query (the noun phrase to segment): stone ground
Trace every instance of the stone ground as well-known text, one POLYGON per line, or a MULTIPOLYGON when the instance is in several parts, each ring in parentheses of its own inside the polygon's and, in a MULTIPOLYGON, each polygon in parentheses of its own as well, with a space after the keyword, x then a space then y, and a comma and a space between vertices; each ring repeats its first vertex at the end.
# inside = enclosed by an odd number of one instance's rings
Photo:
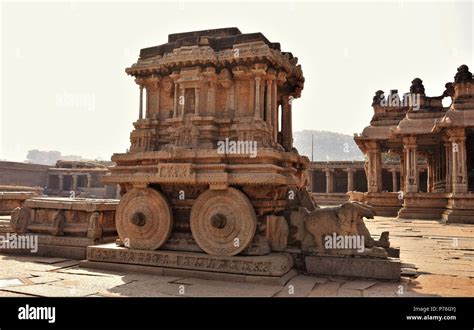
POLYGON ((474 296, 474 226, 458 224, 445 225, 436 221, 416 220, 402 220, 391 218, 378 217, 365 222, 375 238, 383 231, 390 231, 392 246, 401 247, 401 262, 415 264, 418 268, 418 277, 403 277, 399 283, 373 280, 364 280, 318 277, 300 275, 292 279, 283 286, 278 286, 212 281, 181 277, 167 277, 152 275, 113 272, 82 269, 78 267, 78 261, 59 258, 51 258, 24 256, 0 255, 0 297, 37 296, 45 297, 68 296, 135 297, 154 297, 219 296, 232 297, 236 296, 283 297, 332 297, 336 296, 347 297, 446 296, 474 296))

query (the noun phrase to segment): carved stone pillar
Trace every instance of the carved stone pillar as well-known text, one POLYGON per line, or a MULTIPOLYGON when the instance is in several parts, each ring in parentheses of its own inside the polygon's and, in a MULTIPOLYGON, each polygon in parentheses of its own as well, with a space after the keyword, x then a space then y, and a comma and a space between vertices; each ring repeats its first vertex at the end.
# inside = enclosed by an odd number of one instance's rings
POLYGON ((143 90, 144 86, 142 85, 140 85, 140 92, 139 109, 139 119, 142 119, 143 117, 143 90))
POLYGON ((452 192, 452 154, 451 156, 452 151, 452 147, 450 142, 448 142, 444 143, 444 149, 446 161, 445 168, 446 166, 445 179, 445 192, 452 192))
POLYGON ((405 192, 419 192, 419 181, 418 158, 416 139, 416 136, 408 136, 403 138, 404 150, 404 156, 405 178, 405 192))
POLYGON ((457 193, 463 193, 468 191, 467 177, 466 150, 466 139, 465 132, 464 128, 456 128, 449 131, 449 140, 451 143, 452 169, 452 192, 457 193))
POLYGON ((185 113, 185 106, 186 102, 185 97, 185 88, 182 86, 178 84, 179 94, 179 98, 178 102, 179 106, 178 108, 180 112, 179 116, 184 117, 185 113))
POLYGON ((260 76, 256 76, 255 79, 255 98, 254 107, 255 105, 254 111, 254 115, 255 119, 260 119, 260 92, 261 82, 261 78, 260 76))
POLYGON ((435 173, 436 171, 434 157, 429 157, 431 158, 426 158, 428 159, 427 170, 427 192, 432 192, 434 191, 435 173))
POLYGON ((153 112, 158 113, 159 109, 160 95, 160 80, 158 76, 154 75, 145 81, 146 95, 147 96, 145 110, 146 108, 146 118, 149 119, 153 117, 152 114, 153 112))
POLYGON ((308 169, 308 190, 311 192, 315 191, 314 190, 314 170, 312 169, 308 169))
POLYGON ((78 175, 72 175, 72 190, 77 190, 78 175))
POLYGON ((235 115, 238 115, 240 113, 239 108, 241 106, 239 102, 239 97, 241 82, 238 77, 235 77, 234 75, 234 93, 233 91, 234 99, 233 97, 234 105, 234 111, 235 115))
POLYGON ((400 178, 399 189, 400 191, 404 191, 405 187, 405 171, 404 158, 404 154, 403 151, 400 155, 400 178))
POLYGON ((367 144, 367 154, 368 158, 367 165, 367 172, 368 192, 382 192, 382 167, 381 152, 379 144, 377 141, 369 141, 367 144))
POLYGON ((91 188, 92 175, 91 174, 87 174, 87 188, 91 188))
POLYGON ((282 97, 282 140, 283 146, 287 151, 291 151, 293 146, 292 122, 292 108, 289 94, 282 97))
POLYGON ((326 179, 326 193, 332 193, 333 191, 333 171, 332 169, 325 169, 326 179))
POLYGON ((354 189, 354 171, 352 168, 348 168, 345 170, 347 173, 347 191, 353 191, 354 189))
POLYGON ((64 176, 62 175, 58 175, 59 181, 59 191, 63 191, 64 189, 64 176))
POLYGON ((394 168, 392 171, 391 169, 392 179, 392 192, 396 192, 398 191, 397 172, 394 168))
MULTIPOLYGON (((215 115, 216 92, 216 84, 214 81, 210 81, 208 86, 207 97, 207 113, 213 116, 215 115)), ((227 89, 226 104, 226 112, 230 107, 230 92, 229 94, 230 89, 227 89)))
POLYGON ((277 83, 275 80, 272 86, 272 97, 273 103, 272 101, 273 109, 273 114, 272 118, 273 118, 272 124, 273 130, 273 138, 275 143, 277 143, 278 137, 278 125, 279 127, 278 120, 278 110, 277 91, 277 83))
POLYGON ((198 116, 200 115, 200 89, 201 88, 197 87, 194 89, 195 95, 195 115, 198 116))
POLYGON ((178 103, 177 97, 177 93, 178 85, 175 81, 174 84, 174 95, 173 112, 173 117, 177 117, 177 108, 178 106, 177 101, 178 103))
POLYGON ((267 124, 272 127, 273 127, 272 118, 272 83, 273 81, 269 79, 270 80, 266 80, 266 107, 265 111, 266 113, 265 115, 267 124))

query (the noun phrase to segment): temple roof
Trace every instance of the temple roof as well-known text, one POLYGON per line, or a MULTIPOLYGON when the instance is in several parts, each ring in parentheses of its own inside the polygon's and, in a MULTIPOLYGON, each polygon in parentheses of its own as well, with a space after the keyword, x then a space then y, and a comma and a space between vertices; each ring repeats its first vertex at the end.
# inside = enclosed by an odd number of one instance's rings
MULTIPOLYGON (((271 42, 261 33, 250 33, 244 34, 237 28, 232 27, 228 28, 213 29, 172 34, 168 35, 168 43, 163 44, 147 48, 141 49, 140 54, 140 58, 143 59, 174 52, 172 50, 185 46, 201 46, 205 45, 210 47, 215 51, 220 51, 226 49, 232 49, 235 44, 239 44, 253 42, 261 41, 268 45, 271 49, 280 50, 280 44, 271 42)), ((293 57, 290 52, 290 58, 293 57)))
POLYGON ((90 161, 80 161, 62 160, 58 160, 56 163, 55 167, 58 168, 91 168, 89 169, 98 168, 105 169, 108 168, 104 165, 96 162, 90 161))
POLYGON ((298 58, 293 56, 291 52, 282 52, 279 43, 270 42, 262 33, 242 33, 237 27, 205 30, 171 34, 168 37, 168 42, 157 46, 141 49, 138 61, 130 67, 125 70, 127 74, 140 78, 149 76, 160 77, 169 76, 185 68, 196 67, 206 68, 213 67, 219 71, 223 69, 235 68, 238 72, 243 68, 248 72, 255 65, 271 69, 272 74, 277 74, 281 79, 294 98, 299 97, 304 86, 304 77, 301 67, 298 63, 298 58))

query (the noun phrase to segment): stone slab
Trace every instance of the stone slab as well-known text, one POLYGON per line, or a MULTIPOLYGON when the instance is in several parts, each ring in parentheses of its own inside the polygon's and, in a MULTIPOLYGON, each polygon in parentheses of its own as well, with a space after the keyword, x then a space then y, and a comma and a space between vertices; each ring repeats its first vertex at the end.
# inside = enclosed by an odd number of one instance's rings
POLYGON ((217 281, 226 281, 257 284, 270 285, 284 285, 292 278, 298 275, 295 270, 291 270, 283 276, 258 276, 234 274, 213 272, 182 269, 167 268, 152 266, 125 264, 120 263, 102 262, 84 260, 79 263, 79 267, 83 268, 110 271, 121 273, 138 273, 170 277, 179 277, 194 278, 217 281))
POLYGON ((123 247, 119 247, 112 243, 87 247, 87 260, 92 261, 139 265, 162 267, 169 269, 186 269, 196 271, 204 271, 246 275, 265 276, 281 276, 289 272, 294 264, 293 258, 287 253, 274 253, 269 255, 259 256, 234 256, 230 257, 222 256, 214 256, 203 253, 158 250, 154 251, 131 249, 123 247))
POLYGON ((29 249, 4 249, 0 250, 0 254, 19 255, 27 255, 45 257, 63 258, 70 259, 82 260, 86 258, 86 247, 54 245, 50 244, 44 244, 38 243, 38 251, 34 253, 29 249))
POLYGON ((443 213, 445 209, 441 208, 430 207, 428 206, 424 208, 423 207, 405 206, 398 212, 398 218, 403 219, 409 219, 426 220, 441 219, 443 213))
POLYGON ((20 236, 28 236, 35 235, 38 239, 38 251, 33 253, 30 249, 1 249, 0 253, 4 254, 25 255, 39 256, 44 257, 82 260, 86 259, 87 250, 85 249, 89 246, 105 243, 114 242, 117 238, 114 236, 106 237, 95 240, 84 237, 56 236, 29 234, 27 233, 20 236))
POLYGON ((340 288, 342 284, 341 282, 337 282, 329 281, 329 282, 322 284, 317 284, 314 288, 309 294, 308 297, 333 297, 338 296, 338 293, 340 288))
POLYGON ((474 224, 474 210, 470 210, 448 209, 443 212, 441 219, 444 223, 448 223, 450 224, 454 223, 465 224, 474 224))
POLYGON ((276 296, 279 297, 305 297, 309 295, 312 291, 315 286, 319 282, 318 278, 310 276, 303 275, 299 275, 288 282, 285 286, 276 296))
POLYGON ((400 280, 401 270, 400 261, 395 259, 358 258, 356 257, 341 257, 319 256, 306 256, 305 261, 306 269, 309 274, 320 275, 350 277, 372 279, 395 280, 400 280))
POLYGON ((111 210, 109 211, 115 211, 118 205, 119 200, 109 199, 100 199, 78 198, 47 197, 37 197, 35 198, 27 199, 24 204, 25 207, 34 208, 50 209, 73 210, 84 211, 88 212, 103 211, 111 210))
POLYGON ((85 237, 58 236, 46 235, 37 235, 39 244, 49 245, 68 246, 82 247, 84 248, 95 245, 107 243, 111 243, 116 241, 117 237, 115 236, 102 237, 102 238, 96 240, 85 237))

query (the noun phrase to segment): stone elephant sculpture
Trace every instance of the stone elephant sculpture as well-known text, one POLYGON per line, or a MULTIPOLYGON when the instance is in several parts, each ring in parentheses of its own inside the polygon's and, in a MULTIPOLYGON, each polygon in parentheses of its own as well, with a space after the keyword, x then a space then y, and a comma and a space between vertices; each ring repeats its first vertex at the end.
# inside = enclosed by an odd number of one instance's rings
POLYGON ((301 247, 303 252, 325 252, 323 240, 325 236, 334 234, 343 236, 352 235, 357 235, 364 236, 364 246, 369 247, 376 246, 375 242, 379 242, 372 239, 368 230, 362 218, 372 218, 376 215, 371 207, 360 203, 352 202, 347 202, 335 207, 319 208, 309 211, 305 208, 301 207, 296 211, 292 212, 290 218, 290 224, 298 229, 295 234, 295 239, 301 242, 301 247))

